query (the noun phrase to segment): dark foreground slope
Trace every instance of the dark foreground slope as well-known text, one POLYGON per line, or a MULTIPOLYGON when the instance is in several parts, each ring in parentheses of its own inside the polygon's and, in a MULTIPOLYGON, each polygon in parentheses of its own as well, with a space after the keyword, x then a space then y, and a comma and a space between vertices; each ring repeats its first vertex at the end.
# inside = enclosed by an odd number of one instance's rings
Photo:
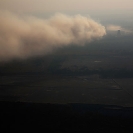
POLYGON ((1 120, 1 125, 0 127, 1 131, 16 132, 28 132, 32 131, 39 132, 56 132, 60 133, 69 132, 87 132, 91 131, 100 132, 130 132, 133 130, 132 126, 133 120, 133 108, 126 108, 119 106, 104 105, 82 104, 49 104, 33 103, 11 102, 0 102, 1 109, 0 113, 1 117, 0 122, 1 120))

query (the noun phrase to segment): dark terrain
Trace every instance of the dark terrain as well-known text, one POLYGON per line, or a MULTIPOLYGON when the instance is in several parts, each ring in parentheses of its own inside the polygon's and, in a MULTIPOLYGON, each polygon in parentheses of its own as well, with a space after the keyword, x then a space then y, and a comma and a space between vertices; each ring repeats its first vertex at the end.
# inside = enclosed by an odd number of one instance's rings
POLYGON ((98 132, 128 132, 132 131, 133 115, 133 36, 122 36, 118 37, 112 36, 107 36, 102 39, 95 41, 83 47, 71 45, 71 46, 59 49, 49 55, 42 57, 31 58, 26 60, 15 60, 8 62, 0 62, 0 94, 1 116, 1 129, 7 131, 17 131, 15 132, 34 131, 39 132, 39 131, 48 129, 48 132, 88 132, 92 130, 98 132))

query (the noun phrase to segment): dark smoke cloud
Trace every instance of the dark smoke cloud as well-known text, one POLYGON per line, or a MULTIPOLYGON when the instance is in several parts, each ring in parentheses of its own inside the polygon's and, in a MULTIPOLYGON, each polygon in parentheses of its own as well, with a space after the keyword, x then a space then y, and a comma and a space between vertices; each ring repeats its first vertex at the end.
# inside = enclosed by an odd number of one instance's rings
POLYGON ((94 39, 98 39, 105 35, 106 34, 105 27, 91 19, 80 15, 73 16, 73 17, 61 14, 57 14, 54 16, 48 19, 41 19, 33 17, 19 17, 16 15, 9 12, 6 12, 0 11, 0 61, 6 60, 10 60, 16 58, 27 58, 32 56, 43 55, 47 54, 56 48, 69 45, 72 44, 79 45, 83 45, 87 42, 89 42, 93 40, 94 39))

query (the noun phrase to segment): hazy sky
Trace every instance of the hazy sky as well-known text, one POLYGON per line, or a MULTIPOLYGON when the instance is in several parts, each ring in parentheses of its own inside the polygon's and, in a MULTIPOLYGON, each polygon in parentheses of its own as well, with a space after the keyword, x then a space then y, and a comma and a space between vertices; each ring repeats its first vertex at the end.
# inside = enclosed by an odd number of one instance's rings
POLYGON ((27 58, 33 56, 44 55, 51 52, 54 49, 62 47, 73 44, 79 45, 83 45, 97 39, 101 39, 106 34, 106 30, 113 31, 122 30, 128 32, 132 32, 132 21, 133 23, 132 17, 126 17, 131 16, 133 7, 133 0, 0 0, 0 57, 0 61, 7 60, 15 58, 27 58), (102 15, 101 14, 105 15, 103 20, 102 15), (88 17, 87 14, 91 16, 91 18, 88 17), (126 24, 128 27, 124 28, 126 24), (98 20, 102 20, 102 23, 98 20), (35 17, 30 17, 33 15, 35 17), (131 25, 131 28, 128 26, 131 25), (80 14, 82 15, 75 15, 80 14))
POLYGON ((117 12, 121 11, 126 12, 133 9, 133 0, 0 0, 0 8, 3 9, 19 12, 55 12, 75 12, 79 13, 84 11, 88 12, 87 11, 97 12, 96 13, 100 11, 119 11, 117 12))

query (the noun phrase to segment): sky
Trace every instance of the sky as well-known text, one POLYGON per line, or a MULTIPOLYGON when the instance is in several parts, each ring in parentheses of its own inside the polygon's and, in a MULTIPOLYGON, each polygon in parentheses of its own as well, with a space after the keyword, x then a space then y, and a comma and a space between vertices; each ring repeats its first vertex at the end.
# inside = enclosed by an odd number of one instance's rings
POLYGON ((117 11, 116 13, 121 12, 127 12, 133 9, 133 0, 0 0, 0 8, 6 10, 10 10, 16 12, 21 12, 25 13, 30 12, 30 13, 39 12, 74 12, 76 13, 85 12, 89 11, 99 13, 97 12, 102 12, 106 11, 110 12, 117 11))

